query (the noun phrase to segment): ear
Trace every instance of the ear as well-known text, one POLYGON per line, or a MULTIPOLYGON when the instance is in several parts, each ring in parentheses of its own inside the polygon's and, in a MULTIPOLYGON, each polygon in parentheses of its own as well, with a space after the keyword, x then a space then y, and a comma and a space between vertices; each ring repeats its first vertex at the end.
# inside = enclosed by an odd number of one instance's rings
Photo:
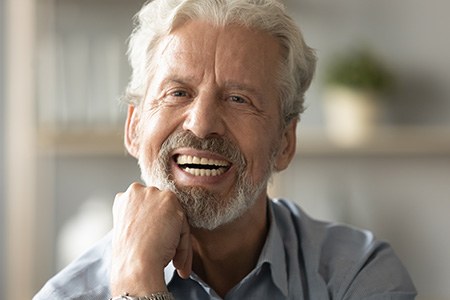
POLYGON ((125 129, 124 142, 126 148, 129 154, 136 158, 138 158, 140 142, 139 135, 139 114, 138 110, 135 106, 130 104, 128 107, 127 117, 125 125, 125 129))
POLYGON ((282 137, 280 143, 281 143, 280 148, 275 160, 275 171, 281 171, 287 168, 289 164, 294 156, 296 152, 296 129, 298 118, 294 118, 283 130, 282 137))

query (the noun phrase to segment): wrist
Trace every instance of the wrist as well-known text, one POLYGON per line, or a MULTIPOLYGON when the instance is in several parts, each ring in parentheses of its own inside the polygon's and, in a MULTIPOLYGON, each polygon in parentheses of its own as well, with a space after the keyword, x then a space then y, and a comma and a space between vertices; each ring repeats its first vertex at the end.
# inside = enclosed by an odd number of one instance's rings
POLYGON ((117 297, 110 298, 110 300, 175 300, 172 294, 168 292, 157 292, 159 293, 154 293, 150 294, 147 296, 138 297, 134 296, 130 296, 129 292, 124 294, 124 295, 117 297))
MULTIPOLYGON (((162 271, 155 274, 149 272, 145 274, 141 273, 135 273, 127 275, 123 273, 118 273, 111 278, 111 291, 112 295, 150 295, 160 293, 164 293, 168 292, 164 277, 164 272, 162 271)), ((121 298, 124 299, 129 299, 127 298, 121 298)), ((117 299, 121 299, 120 297, 117 299)))

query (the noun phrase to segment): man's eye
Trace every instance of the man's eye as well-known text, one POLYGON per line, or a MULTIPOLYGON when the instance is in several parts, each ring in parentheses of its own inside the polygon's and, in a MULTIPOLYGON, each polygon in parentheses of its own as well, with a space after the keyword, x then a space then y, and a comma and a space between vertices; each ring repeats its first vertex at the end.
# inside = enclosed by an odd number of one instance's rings
POLYGON ((240 104, 243 104, 247 102, 248 101, 244 98, 239 96, 230 96, 229 98, 232 102, 240 104))
POLYGON ((171 96, 176 97, 187 97, 188 95, 188 93, 184 91, 175 91, 171 93, 171 96))

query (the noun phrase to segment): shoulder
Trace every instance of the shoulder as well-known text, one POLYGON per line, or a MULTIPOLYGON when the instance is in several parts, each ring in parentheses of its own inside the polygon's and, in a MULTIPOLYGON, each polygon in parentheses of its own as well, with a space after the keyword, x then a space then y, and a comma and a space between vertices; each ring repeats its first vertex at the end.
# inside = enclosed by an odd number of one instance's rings
MULTIPOLYGON (((326 287, 334 299, 363 299, 371 295, 389 295, 393 294, 413 297, 415 293, 415 288, 406 270, 392 248, 387 242, 376 239, 372 232, 344 224, 319 221, 312 218, 294 203, 284 200, 273 200, 272 205, 275 219, 285 240, 295 238, 298 242, 298 247, 296 255, 300 256, 310 288, 326 287)), ((391 299, 414 299, 412 298, 398 298, 394 297, 391 299)))
POLYGON ((38 293, 34 296, 33 300, 54 299, 92 300, 101 299, 103 300, 109 298, 109 270, 111 242, 111 234, 108 234, 98 242, 91 248, 49 280, 38 293))
POLYGON ((292 202, 280 199, 272 202, 274 217, 284 239, 293 238, 297 239, 304 258, 306 263, 314 263, 319 266, 326 265, 328 269, 335 267, 342 270, 340 263, 348 267, 352 261, 359 261, 370 255, 379 246, 381 242, 377 241, 374 236, 370 231, 360 229, 344 224, 319 221, 312 218, 303 211, 299 206, 292 202))

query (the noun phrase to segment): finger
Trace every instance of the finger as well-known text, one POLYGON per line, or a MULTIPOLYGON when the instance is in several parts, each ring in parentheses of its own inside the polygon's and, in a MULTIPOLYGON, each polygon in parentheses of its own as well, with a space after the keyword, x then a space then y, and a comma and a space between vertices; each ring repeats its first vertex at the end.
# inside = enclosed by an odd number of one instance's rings
POLYGON ((125 211, 125 207, 128 203, 132 195, 135 194, 142 189, 145 188, 143 185, 137 182, 134 182, 129 186, 125 192, 117 193, 114 200, 112 209, 113 215, 113 221, 115 222, 119 216, 119 215, 125 211))
POLYGON ((113 220, 115 224, 117 220, 116 219, 120 210, 121 202, 122 202, 121 199, 123 197, 124 193, 117 193, 115 197, 112 208, 113 220))
POLYGON ((182 229, 180 236, 180 241, 176 250, 176 253, 173 259, 173 263, 180 277, 186 279, 190 276, 192 269, 192 256, 193 258, 191 240, 190 229, 185 217, 184 218, 182 229))

